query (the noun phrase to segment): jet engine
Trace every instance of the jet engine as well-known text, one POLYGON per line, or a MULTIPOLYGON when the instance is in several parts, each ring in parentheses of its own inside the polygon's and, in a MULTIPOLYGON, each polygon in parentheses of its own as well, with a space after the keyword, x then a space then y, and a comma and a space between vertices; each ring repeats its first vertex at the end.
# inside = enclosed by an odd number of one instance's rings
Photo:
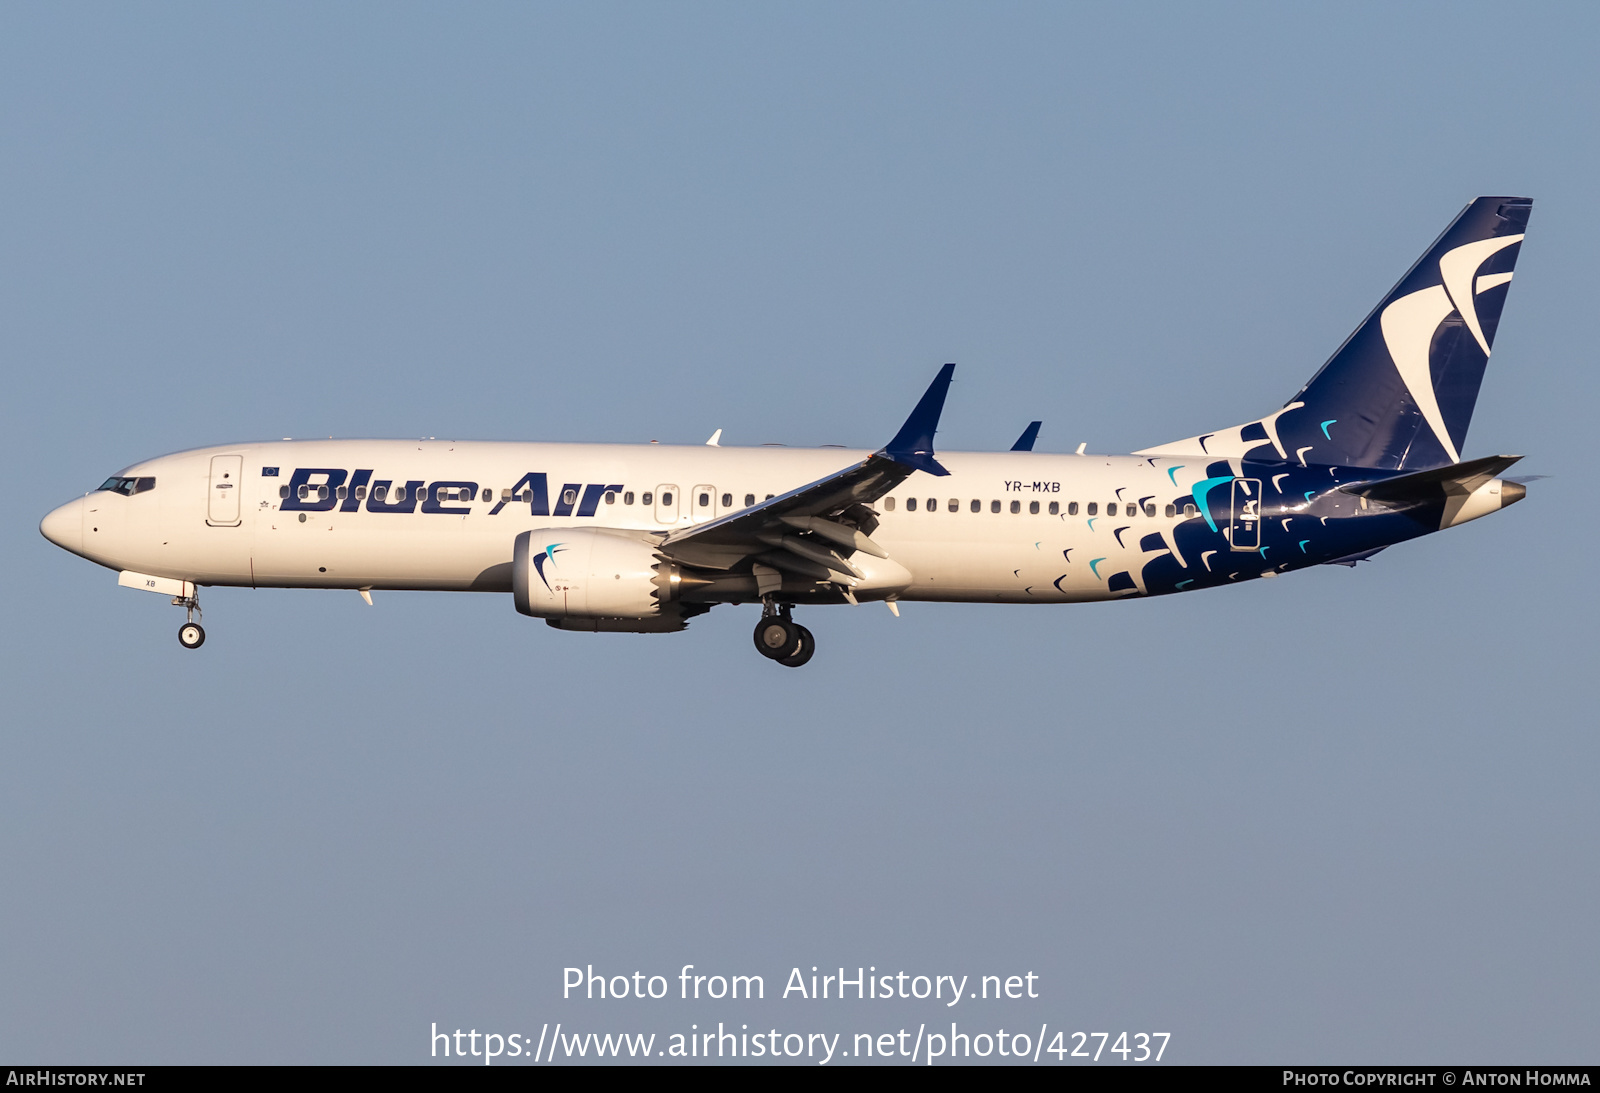
POLYGON ((683 630, 686 623, 672 605, 677 589, 677 567, 658 556, 656 539, 625 531, 572 527, 537 529, 519 534, 515 540, 512 574, 515 607, 522 614, 545 618, 550 625, 570 630, 642 632, 683 630))

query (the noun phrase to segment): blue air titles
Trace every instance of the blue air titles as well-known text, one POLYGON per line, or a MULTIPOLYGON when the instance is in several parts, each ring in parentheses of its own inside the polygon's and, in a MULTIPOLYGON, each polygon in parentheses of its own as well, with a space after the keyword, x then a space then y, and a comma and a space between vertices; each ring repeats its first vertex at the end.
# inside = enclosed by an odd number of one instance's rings
MULTIPOLYGON (((465 516, 473 513, 470 503, 478 499, 480 483, 466 480, 375 479, 373 469, 296 468, 286 486, 280 488, 280 511, 355 513, 363 509, 372 513, 415 513, 465 516)), ((594 518, 605 494, 623 490, 623 484, 564 483, 551 506, 547 474, 529 471, 485 514, 495 516, 509 505, 527 504, 531 516, 594 518)), ((490 500, 486 490, 482 502, 490 500)))

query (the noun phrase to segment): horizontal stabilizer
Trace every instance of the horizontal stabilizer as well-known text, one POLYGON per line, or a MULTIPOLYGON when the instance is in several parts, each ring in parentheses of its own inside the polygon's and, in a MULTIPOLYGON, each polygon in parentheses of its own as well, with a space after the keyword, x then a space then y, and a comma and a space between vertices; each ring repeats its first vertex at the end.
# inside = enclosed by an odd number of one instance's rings
POLYGON ((1470 494, 1522 459, 1520 455, 1497 455, 1385 479, 1350 484, 1340 489, 1382 503, 1393 504, 1433 499, 1440 494, 1470 494))
POLYGON ((1368 560, 1385 549, 1385 545, 1334 559, 1322 564, 1337 565, 1353 568, 1360 562, 1368 560))

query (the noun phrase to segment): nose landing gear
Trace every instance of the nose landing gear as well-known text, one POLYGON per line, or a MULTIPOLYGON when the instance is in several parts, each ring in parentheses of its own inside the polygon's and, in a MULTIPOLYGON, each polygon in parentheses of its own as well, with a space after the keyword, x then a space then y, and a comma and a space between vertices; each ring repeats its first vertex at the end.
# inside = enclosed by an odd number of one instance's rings
POLYGON ((790 604, 775 605, 770 602, 764 605, 763 616, 756 626, 753 637, 758 652, 784 666, 799 667, 807 663, 815 653, 815 640, 810 630, 792 621, 790 604))
POLYGON ((188 649, 197 649, 205 642, 205 632, 199 622, 201 612, 198 600, 198 592, 196 588, 192 595, 185 597, 173 597, 172 604, 186 607, 187 620, 179 629, 178 638, 181 645, 188 649))

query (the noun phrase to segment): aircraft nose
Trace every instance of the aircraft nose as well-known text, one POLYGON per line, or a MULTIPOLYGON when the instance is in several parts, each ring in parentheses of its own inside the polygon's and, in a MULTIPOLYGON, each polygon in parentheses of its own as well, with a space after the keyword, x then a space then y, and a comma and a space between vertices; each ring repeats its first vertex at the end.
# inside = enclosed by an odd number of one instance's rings
POLYGON ((73 553, 81 553, 83 544, 83 519, 85 502, 82 497, 50 511, 41 522, 40 531, 49 541, 73 553))

